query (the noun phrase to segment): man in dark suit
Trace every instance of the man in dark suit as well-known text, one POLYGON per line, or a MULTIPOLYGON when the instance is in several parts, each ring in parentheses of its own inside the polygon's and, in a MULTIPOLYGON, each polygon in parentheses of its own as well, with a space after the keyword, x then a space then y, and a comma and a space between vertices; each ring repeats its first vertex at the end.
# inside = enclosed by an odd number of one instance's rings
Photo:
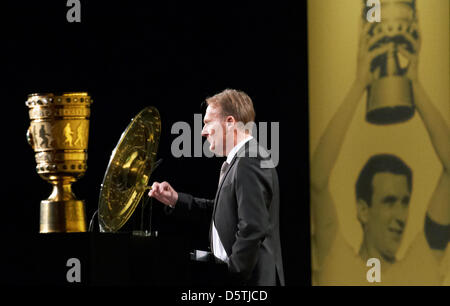
POLYGON ((279 231, 279 190, 277 173, 267 151, 263 149, 251 135, 251 129, 248 124, 254 123, 255 114, 250 96, 241 91, 228 89, 206 100, 208 105, 204 119, 202 134, 210 144, 210 151, 228 158, 222 166, 218 189, 214 200, 200 199, 188 194, 175 191, 168 182, 153 183, 149 196, 153 197, 177 211, 190 211, 198 209, 208 210, 212 212, 210 235, 211 250, 217 260, 227 264, 230 278, 233 284, 250 285, 284 285, 284 278, 279 231))

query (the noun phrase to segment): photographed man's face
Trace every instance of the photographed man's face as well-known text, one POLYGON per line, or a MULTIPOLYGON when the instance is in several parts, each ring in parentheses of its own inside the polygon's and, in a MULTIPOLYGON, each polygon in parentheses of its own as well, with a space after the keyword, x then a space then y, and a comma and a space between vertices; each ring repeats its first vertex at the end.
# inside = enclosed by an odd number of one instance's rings
POLYGON ((384 172, 379 172, 373 177, 372 184, 373 189, 371 205, 368 207, 367 214, 366 232, 367 238, 370 242, 384 258, 394 260, 403 236, 408 216, 408 210, 410 199, 410 193, 408 189, 407 176, 384 172))
POLYGON ((224 156, 225 140, 225 135, 226 131, 225 124, 225 120, 222 115, 220 107, 216 107, 209 105, 206 110, 204 121, 204 126, 202 132, 202 136, 207 138, 207 139, 210 144, 209 150, 214 153, 220 156, 224 156))

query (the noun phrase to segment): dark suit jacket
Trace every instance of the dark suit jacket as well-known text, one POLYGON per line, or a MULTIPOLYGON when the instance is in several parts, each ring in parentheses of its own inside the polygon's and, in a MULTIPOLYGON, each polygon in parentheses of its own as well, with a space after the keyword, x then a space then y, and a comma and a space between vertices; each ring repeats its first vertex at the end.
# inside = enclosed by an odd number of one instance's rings
POLYGON ((231 162, 219 186, 214 200, 200 199, 185 193, 178 193, 178 200, 174 210, 184 210, 205 209, 213 211, 213 219, 220 239, 229 258, 228 268, 233 284, 250 285, 276 285, 278 276, 278 283, 284 286, 284 278, 279 231, 279 189, 277 173, 268 153, 252 138, 239 150, 231 162))

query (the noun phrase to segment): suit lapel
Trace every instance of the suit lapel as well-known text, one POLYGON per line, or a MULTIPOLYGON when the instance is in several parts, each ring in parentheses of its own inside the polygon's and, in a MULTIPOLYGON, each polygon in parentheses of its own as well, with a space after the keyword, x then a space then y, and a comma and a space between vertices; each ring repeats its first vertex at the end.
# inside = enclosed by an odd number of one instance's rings
POLYGON ((241 156, 243 150, 246 150, 247 145, 248 147, 249 142, 247 142, 240 148, 233 158, 230 164, 230 165, 223 176, 223 177, 220 183, 216 192, 214 203, 213 215, 212 216, 212 217, 214 221, 215 214, 218 198, 219 195, 223 184, 228 174, 228 173, 233 166, 238 156, 241 156))
POLYGON ((236 155, 232 160, 230 165, 227 169, 223 176, 223 177, 219 184, 218 188, 216 192, 214 203, 213 214, 213 220, 214 220, 217 203, 219 194, 220 194, 220 191, 228 173, 232 167, 236 159, 236 155))

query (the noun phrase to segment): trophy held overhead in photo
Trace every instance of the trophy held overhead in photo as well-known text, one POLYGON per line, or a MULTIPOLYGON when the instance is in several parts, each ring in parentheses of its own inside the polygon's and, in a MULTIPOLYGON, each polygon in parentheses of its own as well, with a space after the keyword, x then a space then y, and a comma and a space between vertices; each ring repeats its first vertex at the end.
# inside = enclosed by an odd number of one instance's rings
POLYGON ((364 5, 362 16, 363 26, 361 38, 366 40, 367 51, 384 51, 373 59, 371 65, 372 81, 368 86, 366 121, 375 124, 391 124, 409 120, 414 114, 414 100, 411 83, 407 76, 410 62, 403 54, 407 53, 418 54, 420 46, 420 37, 417 18, 415 0, 382 0, 381 5, 381 23, 369 23, 366 18, 368 8, 364 5))

